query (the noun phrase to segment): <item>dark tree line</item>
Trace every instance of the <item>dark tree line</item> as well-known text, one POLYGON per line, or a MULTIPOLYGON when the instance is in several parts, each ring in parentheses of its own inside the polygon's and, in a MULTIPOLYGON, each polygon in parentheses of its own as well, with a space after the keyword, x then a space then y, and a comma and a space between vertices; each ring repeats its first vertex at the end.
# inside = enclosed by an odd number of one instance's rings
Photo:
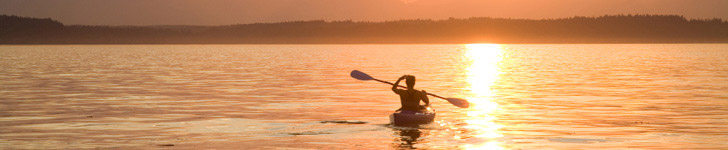
POLYGON ((569 18, 536 20, 477 17, 465 19, 452 18, 445 20, 406 20, 379 22, 328 21, 297 21, 274 23, 262 23, 220 26, 65 26, 59 22, 49 19, 41 19, 2 15, 0 19, 0 44, 200 44, 213 43, 220 44, 231 43, 284 44, 307 43, 443 43, 473 43, 480 42, 503 43, 723 43, 728 42, 728 22, 721 19, 687 19, 683 16, 671 15, 614 15, 595 17, 575 17, 569 18))

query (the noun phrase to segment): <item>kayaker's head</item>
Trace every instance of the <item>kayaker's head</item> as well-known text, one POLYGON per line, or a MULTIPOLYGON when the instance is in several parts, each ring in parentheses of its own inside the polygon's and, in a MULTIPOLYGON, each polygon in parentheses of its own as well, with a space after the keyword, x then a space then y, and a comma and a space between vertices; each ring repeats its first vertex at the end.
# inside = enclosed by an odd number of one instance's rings
POLYGON ((407 88, 410 89, 414 89, 415 81, 415 76, 409 75, 407 75, 405 79, 406 79, 407 88))

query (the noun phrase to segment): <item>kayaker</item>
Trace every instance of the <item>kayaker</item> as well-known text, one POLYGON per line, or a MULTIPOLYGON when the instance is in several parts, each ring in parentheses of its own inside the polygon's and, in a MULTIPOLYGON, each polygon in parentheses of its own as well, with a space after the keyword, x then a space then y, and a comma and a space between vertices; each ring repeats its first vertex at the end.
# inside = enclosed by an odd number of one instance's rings
POLYGON ((420 91, 414 90, 415 80, 415 76, 409 75, 404 75, 398 79, 393 85, 392 89, 396 94, 400 95, 401 103, 401 108, 397 110, 420 111, 425 109, 430 106, 429 99, 425 90, 420 91), (397 88, 399 83, 402 79, 406 79, 407 89, 405 90, 397 88), (420 99, 426 104, 424 106, 420 105, 420 99))

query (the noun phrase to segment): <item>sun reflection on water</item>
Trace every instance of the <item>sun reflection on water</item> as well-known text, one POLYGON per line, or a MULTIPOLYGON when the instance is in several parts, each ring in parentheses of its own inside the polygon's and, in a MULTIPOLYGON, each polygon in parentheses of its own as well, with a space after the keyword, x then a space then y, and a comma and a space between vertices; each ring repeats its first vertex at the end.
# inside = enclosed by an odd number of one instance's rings
POLYGON ((503 137, 496 131, 503 126, 495 123, 496 116, 495 114, 499 104, 495 102, 493 98, 497 96, 491 88, 499 78, 500 71, 498 65, 502 58, 502 46, 497 44, 466 44, 466 57, 471 63, 467 70, 467 82, 470 83, 468 99, 471 104, 471 108, 469 108, 465 122, 469 125, 465 127, 473 130, 477 133, 475 137, 487 142, 478 144, 465 146, 466 149, 506 149, 499 145, 496 138, 503 137))

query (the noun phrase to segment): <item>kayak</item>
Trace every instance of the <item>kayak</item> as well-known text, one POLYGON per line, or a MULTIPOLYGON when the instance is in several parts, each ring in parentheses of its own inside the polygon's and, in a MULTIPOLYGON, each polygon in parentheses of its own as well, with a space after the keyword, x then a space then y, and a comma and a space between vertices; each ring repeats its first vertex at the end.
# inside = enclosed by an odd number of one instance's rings
POLYGON ((424 108, 423 112, 411 111, 407 110, 397 111, 391 115, 390 116, 390 122, 396 126, 403 126, 414 125, 427 124, 433 122, 436 115, 435 111, 429 107, 425 109, 424 108))

